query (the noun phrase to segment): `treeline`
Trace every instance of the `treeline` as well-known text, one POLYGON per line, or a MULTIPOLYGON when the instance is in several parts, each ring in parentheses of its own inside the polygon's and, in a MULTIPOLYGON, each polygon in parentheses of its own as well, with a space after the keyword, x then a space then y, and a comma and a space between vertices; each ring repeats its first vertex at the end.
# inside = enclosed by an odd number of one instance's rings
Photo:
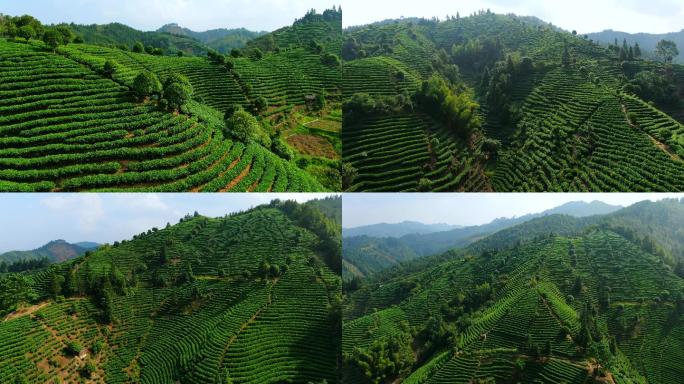
POLYGON ((294 24, 301 24, 311 22, 319 22, 323 21, 326 22, 337 21, 342 22, 342 10, 341 6, 338 7, 334 6, 330 9, 326 9, 320 14, 314 9, 310 9, 303 17, 295 20, 294 24))
POLYGON ((39 270, 46 268, 51 264, 50 260, 46 257, 38 259, 32 259, 20 260, 10 263, 4 261, 0 263, 0 273, 12 273, 28 271, 39 270))
POLYGON ((314 233, 319 239, 319 243, 316 248, 320 257, 321 257, 328 267, 337 273, 341 274, 342 265, 341 242, 341 227, 333 220, 329 219, 318 209, 313 206, 305 204, 299 204, 295 201, 291 200, 282 201, 278 199, 274 199, 268 206, 279 209, 298 225, 307 229, 314 233))

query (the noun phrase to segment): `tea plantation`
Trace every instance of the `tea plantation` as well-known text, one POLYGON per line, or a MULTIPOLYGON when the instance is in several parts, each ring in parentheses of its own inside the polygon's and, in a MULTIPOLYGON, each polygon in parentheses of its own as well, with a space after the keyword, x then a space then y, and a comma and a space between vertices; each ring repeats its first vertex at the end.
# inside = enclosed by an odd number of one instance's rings
POLYGON ((229 58, 211 51, 208 56, 177 57, 135 51, 123 46, 118 48, 74 43, 52 47, 42 41, 0 37, 0 191, 76 191, 95 190, 118 191, 299 191, 339 190, 339 158, 341 154, 339 104, 341 73, 339 66, 322 60, 341 43, 341 13, 329 10, 322 15, 311 13, 291 26, 279 30, 279 35, 291 29, 298 33, 311 33, 301 37, 299 44, 284 42, 263 53, 256 45, 250 45, 229 58), (167 89, 170 79, 185 79, 190 95, 177 106, 168 106, 169 90, 139 94, 136 79, 144 73, 157 77, 167 89), (237 126, 228 125, 236 109, 243 109, 253 116, 247 128, 253 131, 250 136, 241 135, 237 126), (320 41, 314 51, 308 42, 320 41), (308 123, 317 119, 322 128, 308 123))
POLYGON ((678 383, 684 371, 679 363, 684 356, 684 261, 678 256, 674 269, 660 245, 662 230, 644 220, 639 224, 627 224, 638 210, 653 213, 667 205, 655 203, 648 206, 629 208, 603 219, 590 219, 580 225, 568 226, 561 236, 549 221, 568 222, 569 216, 548 216, 522 225, 525 238, 516 227, 504 230, 469 247, 413 261, 356 282, 345 290, 342 350, 344 358, 343 381, 350 383, 390 383, 399 380, 405 383, 587 383, 591 382, 640 383, 678 383), (534 221, 544 222, 544 226, 535 226, 534 221))
POLYGON ((626 44, 603 47, 585 37, 561 30, 538 19, 480 11, 467 17, 449 15, 446 20, 409 18, 346 28, 342 47, 344 114, 343 189, 351 191, 680 191, 684 186, 684 127, 681 112, 684 108, 682 65, 644 60, 637 49, 626 44))
POLYGON ((324 204, 332 212, 340 209, 340 198, 304 204, 277 201, 218 219, 189 214, 177 224, 161 229, 154 228, 131 239, 109 245, 67 263, 53 265, 45 270, 21 274, 0 274, 0 284, 3 288, 0 329, 0 382, 65 382, 218 383, 338 382, 337 373, 340 322, 339 307, 341 281, 339 266, 339 223, 325 215, 315 204, 324 204))

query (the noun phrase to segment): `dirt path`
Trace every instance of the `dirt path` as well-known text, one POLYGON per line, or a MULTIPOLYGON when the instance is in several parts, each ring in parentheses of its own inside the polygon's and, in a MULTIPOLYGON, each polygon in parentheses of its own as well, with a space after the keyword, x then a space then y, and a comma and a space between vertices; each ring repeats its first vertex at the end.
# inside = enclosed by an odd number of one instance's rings
POLYGON ((267 309, 272 303, 272 293, 273 289, 279 280, 279 277, 276 277, 273 282, 269 289, 267 297, 266 305, 258 309, 247 321, 240 325, 238 330, 228 341, 225 346, 220 360, 219 367, 223 367, 223 362, 226 354, 231 345, 235 342, 240 334, 250 325, 255 322, 260 314, 267 309))
POLYGON ((11 313, 5 317, 4 321, 8 321, 12 319, 31 314, 39 310, 49 304, 49 300, 44 302, 40 303, 30 306, 21 308, 18 310, 11 313))
POLYGON ((250 172, 252 166, 251 162, 250 164, 246 166, 244 170, 235 178, 224 188, 219 191, 220 192, 226 192, 230 190, 236 185, 250 172))
POLYGON ((684 162, 682 158, 674 152, 672 150, 668 145, 660 141, 654 137, 644 130, 641 129, 638 125, 634 124, 629 120, 628 113, 627 109, 625 104, 621 104, 622 111, 625 116, 626 121, 633 129, 642 131, 649 137, 656 147, 657 147, 667 154, 670 158, 676 161, 684 162))

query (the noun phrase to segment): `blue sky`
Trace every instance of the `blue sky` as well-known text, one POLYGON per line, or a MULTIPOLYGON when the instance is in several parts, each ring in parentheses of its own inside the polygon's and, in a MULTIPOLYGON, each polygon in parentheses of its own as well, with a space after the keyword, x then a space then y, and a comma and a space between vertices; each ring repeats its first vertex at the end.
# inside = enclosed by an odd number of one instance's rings
POLYGON ((390 18, 409 17, 438 17, 443 20, 447 14, 454 15, 458 11, 462 17, 481 9, 490 9, 494 12, 536 16, 567 30, 576 30, 581 33, 598 32, 608 28, 632 33, 637 32, 663 33, 684 30, 684 1, 680 0, 542 0, 468 0, 464 1, 424 0, 343 0, 343 26, 359 25, 390 18))
POLYGON ((0 0, 0 13, 13 15, 30 14, 45 23, 74 22, 80 24, 104 24, 112 22, 119 22, 143 30, 155 30, 165 24, 174 22, 191 29, 199 31, 217 28, 235 28, 244 27, 251 30, 260 30, 271 31, 284 26, 292 24, 295 18, 301 18, 311 7, 321 11, 337 3, 318 0, 0 0))
POLYGON ((477 225, 487 223, 497 218, 520 216, 530 213, 537 213, 573 201, 602 201, 609 204, 627 206, 639 201, 648 200, 657 200, 668 197, 684 197, 684 193, 680 194, 636 193, 402 193, 388 194, 380 193, 372 194, 348 193, 343 195, 343 226, 346 228, 383 222, 394 223, 407 220, 428 223, 444 223, 460 225, 477 225))
POLYGON ((326 196, 326 194, 304 193, 248 193, 200 194, 188 193, 166 194, 102 194, 88 193, 66 194, 41 194, 20 193, 16 194, 0 194, 0 210, 4 219, 0 221, 0 252, 34 249, 52 240, 63 239, 70 242, 91 241, 106 243, 129 238, 133 235, 154 227, 162 227, 168 222, 175 224, 183 215, 197 211, 204 216, 217 217, 232 212, 269 202, 273 199, 292 199, 302 202, 326 196))

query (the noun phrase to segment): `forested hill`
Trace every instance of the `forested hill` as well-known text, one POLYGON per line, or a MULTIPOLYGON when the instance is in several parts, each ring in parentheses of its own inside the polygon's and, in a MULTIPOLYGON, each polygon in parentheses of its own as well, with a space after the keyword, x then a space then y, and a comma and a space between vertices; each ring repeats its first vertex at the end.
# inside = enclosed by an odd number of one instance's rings
POLYGON ((158 29, 157 32, 164 32, 174 35, 190 37, 223 54, 228 54, 234 48, 240 49, 245 47, 246 43, 251 40, 267 33, 263 31, 251 31, 244 28, 225 29, 227 28, 214 29, 201 32, 194 31, 174 23, 165 25, 158 29))
POLYGON ((345 106, 343 180, 347 191, 677 191, 684 188, 684 125, 683 104, 684 66, 649 60, 634 45, 602 46, 582 36, 561 30, 533 19, 483 11, 471 16, 453 15, 444 20, 398 20, 347 29, 342 50, 345 106))
MULTIPOLYGON (((651 245, 660 246, 655 234, 662 230, 648 217, 668 208, 682 205, 681 201, 671 200, 657 203, 643 203, 630 212, 626 209, 608 217, 634 218, 629 227, 649 239, 612 230, 609 222, 555 215, 534 220, 498 233, 509 232, 510 236, 494 241, 483 240, 479 245, 449 252, 439 257, 417 260, 405 268, 391 270, 374 279, 358 281, 347 286, 344 309, 343 350, 345 361, 345 383, 389 383, 401 379, 406 383, 537 382, 544 383, 628 382, 677 383, 684 372, 679 362, 684 355, 684 269, 673 268, 651 245), (530 226, 536 221, 543 225, 530 226)), ((681 212, 671 214, 682 219, 681 212)))
POLYGON ((318 13, 313 9, 306 13, 302 18, 295 20, 291 26, 287 26, 274 31, 266 35, 250 40, 246 45, 251 48, 258 48, 264 51, 278 51, 284 49, 307 48, 319 53, 325 52, 337 56, 339 55, 342 41, 342 12, 341 7, 334 6, 330 9, 326 9, 322 13, 318 13))
POLYGON ((677 32, 662 34, 636 33, 631 33, 609 30, 605 30, 601 32, 589 33, 588 37, 593 40, 605 45, 614 45, 616 38, 619 44, 626 40, 628 45, 639 44, 644 53, 650 57, 655 58, 655 54, 657 45, 661 40, 669 40, 675 42, 679 48, 680 52, 674 61, 681 64, 684 63, 684 30, 677 32))
POLYGON ((65 382, 87 381, 112 383, 137 382, 145 383, 166 382, 200 383, 337 382, 336 373, 340 325, 338 304, 340 292, 339 260, 339 236, 329 230, 335 226, 312 204, 300 204, 290 201, 274 201, 269 204, 219 218, 188 215, 177 224, 151 229, 132 238, 106 246, 66 263, 56 264, 41 272, 0 275, 0 348, 3 352, 0 367, 0 382, 49 382, 58 378, 65 382))
POLYGON ((475 226, 469 226, 447 230, 428 233, 412 233, 394 238, 386 238, 382 236, 365 235, 353 236, 343 235, 343 271, 344 279, 348 280, 357 277, 367 277, 372 274, 415 258, 437 254, 453 248, 463 247, 494 233, 540 217, 552 215, 567 215, 578 218, 608 214, 620 210, 621 206, 615 206, 598 201, 588 202, 570 202, 539 213, 529 214, 520 217, 496 219, 489 223, 475 226))
MULTIPOLYGON (((339 57, 307 41, 306 47, 292 46, 284 39, 282 48, 266 51, 256 48, 232 49, 228 56, 209 49, 205 56, 191 56, 145 45, 142 41, 110 47, 80 43, 84 39, 67 25, 45 26, 29 15, 0 19, 0 160, 0 191, 82 191, 86 190, 129 191, 305 191, 340 190, 341 124, 341 75, 339 57)), ((310 20, 300 28, 325 30, 327 39, 320 42, 330 45, 341 42, 341 28, 331 30, 326 20, 310 20)))
POLYGON ((0 273, 11 271, 20 271, 26 269, 35 269, 37 266, 43 268, 52 263, 65 261, 83 255, 87 251, 95 249, 100 245, 96 243, 84 242, 72 244, 62 240, 54 240, 38 248, 28 251, 11 251, 0 254, 0 273))

